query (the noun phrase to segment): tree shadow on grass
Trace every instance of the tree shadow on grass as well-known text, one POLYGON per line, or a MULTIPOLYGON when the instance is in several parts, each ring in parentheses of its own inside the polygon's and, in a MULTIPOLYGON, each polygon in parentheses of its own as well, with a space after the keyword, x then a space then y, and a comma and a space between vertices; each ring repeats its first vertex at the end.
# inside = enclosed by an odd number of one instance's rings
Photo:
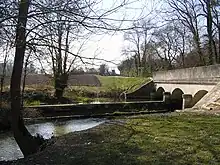
POLYGON ((48 147, 43 151, 24 159, 15 162, 13 163, 22 165, 31 164, 52 164, 59 165, 57 164, 76 165, 146 165, 151 164, 155 165, 162 164, 199 164, 219 164, 218 149, 215 145, 219 145, 218 127, 216 125, 216 132, 208 131, 212 125, 203 130, 208 132, 206 137, 201 132, 198 122, 188 122, 188 117, 181 122, 180 122, 179 118, 174 118, 170 118, 166 122, 166 118, 156 119, 151 121, 146 119, 142 120, 135 120, 130 123, 107 123, 86 131, 72 133, 56 138, 56 142, 52 145, 48 147), (213 139, 209 138, 213 133, 213 139))
POLYGON ((128 143, 129 139, 131 138, 134 133, 128 129, 122 129, 122 126, 112 125, 105 125, 89 130, 80 132, 72 133, 57 138, 55 143, 44 150, 24 159, 19 160, 12 163, 13 164, 38 164, 42 165, 51 164, 82 165, 141 165, 141 163, 138 159, 138 155, 143 151, 135 144, 128 143))

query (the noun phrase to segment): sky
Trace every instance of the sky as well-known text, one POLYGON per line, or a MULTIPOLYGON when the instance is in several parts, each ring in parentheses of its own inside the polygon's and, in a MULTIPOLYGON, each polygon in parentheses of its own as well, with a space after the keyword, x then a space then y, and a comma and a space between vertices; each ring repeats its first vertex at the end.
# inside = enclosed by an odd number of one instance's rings
MULTIPOLYGON (((123 32, 118 32, 114 34, 106 34, 94 36, 93 37, 86 45, 86 47, 82 53, 82 56, 87 56, 96 55, 96 57, 111 61, 117 64, 119 64, 122 60, 126 58, 126 57, 122 55, 122 49, 125 48, 124 38, 123 36, 123 32)), ((125 20, 136 20, 145 16, 149 14, 156 2, 155 0, 140 0, 136 1, 129 1, 132 3, 129 5, 127 5, 119 10, 119 11, 108 17, 114 18, 118 18, 120 19, 125 16, 125 20)), ((114 0, 104 0, 101 6, 102 9, 107 10, 111 8, 116 1, 114 0)), ((110 70, 114 69, 118 74, 119 72, 116 65, 112 63, 106 63, 109 66, 110 70)), ((124 22, 122 26, 126 28, 127 27, 131 26, 132 22, 133 21, 127 21, 129 22, 124 22)), ((116 2, 120 3, 122 1, 120 0, 116 2)), ((106 62, 102 61, 101 63, 105 63, 106 62)), ((98 61, 94 63, 98 64, 98 61)))
MULTIPOLYGON (((80 55, 86 57, 92 57, 96 56, 98 58, 110 61, 113 63, 108 63, 104 61, 94 61, 95 64, 98 65, 105 63, 109 66, 109 70, 116 70, 116 73, 119 73, 117 66, 122 60, 126 58, 126 57, 122 55, 122 51, 126 46, 124 40, 124 36, 123 38, 124 31, 120 32, 106 32, 108 31, 101 33, 92 35, 86 43, 82 50, 80 55)), ((99 13, 103 13, 104 11, 108 11, 116 6, 117 6, 123 1, 125 1, 129 3, 129 4, 121 8, 116 12, 115 12, 108 16, 108 18, 121 19, 127 20, 123 22, 121 26, 121 22, 111 22, 109 23, 115 24, 119 26, 119 23, 121 28, 125 28, 130 27, 133 22, 133 20, 136 20, 145 16, 148 15, 152 8, 156 6, 157 1, 160 2, 160 0, 100 0, 100 3, 93 9, 99 13)), ((51 68, 48 64, 45 64, 43 68, 49 71, 51 68)), ((93 65, 95 66, 87 66, 89 67, 93 67, 98 68, 98 66, 93 65)), ((15 54, 13 49, 11 54, 15 54)), ((75 43, 72 45, 75 46, 75 43)))

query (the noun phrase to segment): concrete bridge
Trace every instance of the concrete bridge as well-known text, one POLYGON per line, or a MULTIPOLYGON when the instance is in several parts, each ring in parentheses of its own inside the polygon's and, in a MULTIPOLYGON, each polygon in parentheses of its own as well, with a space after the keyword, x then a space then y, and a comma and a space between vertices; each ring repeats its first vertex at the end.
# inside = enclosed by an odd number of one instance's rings
POLYGON ((174 109, 180 109, 185 108, 192 107, 200 100, 217 85, 220 81, 220 65, 212 65, 210 66, 206 66, 189 68, 172 70, 165 71, 161 71, 153 73, 153 78, 151 82, 144 85, 136 91, 131 93, 127 93, 125 97, 129 100, 131 99, 142 100, 163 100, 164 97, 169 98, 171 102, 174 109))

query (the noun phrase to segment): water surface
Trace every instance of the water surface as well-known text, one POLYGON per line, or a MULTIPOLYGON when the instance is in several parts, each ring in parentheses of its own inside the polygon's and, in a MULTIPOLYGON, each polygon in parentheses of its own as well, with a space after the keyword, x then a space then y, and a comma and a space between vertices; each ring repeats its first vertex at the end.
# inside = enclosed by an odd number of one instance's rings
MULTIPOLYGON (((104 120, 98 119, 84 119, 82 120, 75 120, 61 121, 47 122, 38 124, 28 125, 27 127, 31 134, 34 135, 37 133, 41 135, 46 139, 48 139, 52 137, 53 136, 58 136, 66 134, 70 132, 80 131, 84 130, 89 129, 98 125, 104 123, 104 120)), ((12 134, 13 133, 7 132, 9 133, 4 133, 0 134, 0 161, 5 160, 13 160, 21 158, 23 158, 23 155, 18 146, 12 134)))

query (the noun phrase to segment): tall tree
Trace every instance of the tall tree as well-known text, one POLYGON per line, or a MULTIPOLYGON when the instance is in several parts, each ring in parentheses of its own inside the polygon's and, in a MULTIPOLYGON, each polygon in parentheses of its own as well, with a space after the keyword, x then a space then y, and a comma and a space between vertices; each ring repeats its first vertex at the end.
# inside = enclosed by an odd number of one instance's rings
POLYGON ((120 70, 120 75, 131 77, 137 76, 136 72, 135 61, 135 57, 127 57, 126 59, 121 62, 118 66, 119 72, 120 70))
POLYGON ((220 63, 220 1, 218 0, 213 0, 212 3, 213 20, 214 27, 218 30, 216 30, 217 35, 216 40, 218 44, 215 45, 218 45, 218 48, 215 49, 218 50, 216 58, 216 62, 219 63, 220 63))
POLYGON ((214 54, 215 52, 215 57, 217 57, 216 53, 217 53, 216 47, 215 46, 215 42, 213 38, 214 34, 213 36, 213 21, 212 6, 213 8, 212 0, 199 0, 203 10, 204 14, 202 14, 206 19, 206 25, 208 40, 208 63, 209 65, 213 64, 214 60, 214 54))
POLYGON ((32 137, 32 136, 27 129, 24 124, 21 111, 22 110, 21 97, 21 78, 24 59, 26 43, 26 28, 27 20, 29 5, 30 4, 29 0, 21 0, 19 3, 19 9, 17 25, 15 47, 15 51, 14 64, 11 79, 10 91, 11 97, 11 115, 12 117, 11 124, 15 139, 21 150, 24 155, 25 156, 26 156, 32 153, 36 152, 39 146, 36 139, 32 137))
POLYGON ((70 71, 72 70, 74 65, 76 61, 80 61, 84 65, 86 60, 98 59, 97 58, 87 57, 81 57, 80 52, 84 43, 85 43, 89 36, 88 34, 102 34, 110 31, 115 32, 115 31, 124 30, 123 28, 115 26, 114 25, 120 22, 121 23, 124 21, 110 18, 107 17, 109 16, 124 6, 129 2, 127 1, 123 1, 119 4, 113 7, 109 11, 100 10, 99 12, 93 9, 100 2, 90 1, 88 2, 83 0, 77 1, 73 0, 67 1, 62 1, 56 0, 52 2, 50 1, 45 1, 45 6, 41 4, 36 2, 35 6, 40 6, 40 10, 45 14, 34 16, 34 20, 31 26, 33 27, 29 32, 29 38, 28 43, 37 47, 36 50, 45 57, 45 56, 50 57, 45 60, 50 63, 52 67, 54 78, 55 95, 58 100, 63 96, 64 90, 67 86, 67 83, 70 71), (47 6, 50 6, 49 10, 47 6))
POLYGON ((101 64, 99 68, 99 74, 103 76, 105 76, 109 74, 109 70, 108 65, 104 64, 101 64))
POLYGON ((158 46, 155 47, 156 49, 157 54, 161 59, 165 61, 166 66, 164 67, 167 69, 171 69, 173 68, 173 64, 176 59, 178 51, 177 44, 178 33, 177 32, 175 29, 175 27, 171 25, 168 25, 164 27, 156 30, 154 33, 154 44, 155 42, 158 46))
POLYGON ((124 36, 124 40, 128 42, 129 44, 129 46, 125 48, 124 52, 125 52, 128 54, 132 54, 132 55, 135 59, 135 63, 137 75, 141 75, 142 72, 146 69, 147 63, 150 65, 150 59, 148 51, 152 30, 155 27, 149 22, 151 21, 142 21, 144 22, 139 22, 134 24, 134 29, 131 30, 127 32, 125 32, 124 36))
POLYGON ((198 10, 200 10, 200 8, 197 1, 193 0, 166 0, 167 3, 171 9, 172 10, 167 11, 171 20, 177 20, 181 21, 182 24, 189 29, 192 34, 195 47, 197 51, 197 55, 199 56, 200 60, 200 65, 205 65, 206 63, 203 52, 202 51, 201 44, 201 40, 199 30, 199 17, 200 13, 198 13, 198 10))
MULTIPOLYGON (((35 53, 38 48, 43 52, 46 47, 53 48, 54 54, 52 54, 58 57, 53 61, 59 63, 61 55, 64 55, 64 62, 65 60, 65 54, 71 54, 72 59, 76 57, 80 59, 84 59, 91 60, 91 57, 83 57, 76 53, 75 55, 69 48, 68 39, 67 41, 68 30, 65 30, 65 36, 63 36, 63 30, 58 30, 57 38, 52 37, 52 41, 56 43, 55 45, 47 40, 51 36, 44 32, 45 27, 55 22, 59 22, 58 28, 63 29, 64 25, 69 25, 65 23, 73 25, 81 25, 80 27, 92 32, 101 31, 110 31, 114 32, 117 30, 124 30, 128 28, 120 28, 121 24, 124 20, 120 19, 109 18, 108 16, 119 10, 121 8, 126 5, 127 1, 122 1, 119 5, 107 10, 99 10, 99 13, 92 9, 92 5, 98 3, 95 1, 86 1, 84 0, 80 1, 89 12, 76 12, 76 10, 72 8, 78 1, 73 0, 69 1, 52 1, 48 0, 44 1, 40 1, 20 0, 18 5, 15 0, 14 2, 15 10, 9 12, 7 16, 4 19, 0 18, 0 24, 7 22, 9 20, 16 24, 15 50, 14 63, 11 79, 10 91, 11 97, 11 105, 12 127, 15 139, 24 155, 25 156, 37 151, 39 146, 38 139, 31 136, 24 124, 21 111, 23 107, 21 103, 21 77, 23 69, 24 58, 26 46, 32 46, 35 53), (58 19, 54 19, 57 14, 59 15, 58 19), (16 6, 19 9, 18 14, 16 6), (64 6, 63 3, 67 2, 64 6), (15 12, 12 15, 11 12, 15 12)), ((62 61, 60 64, 65 68, 67 67, 62 61)), ((84 8, 80 8, 81 11, 84 8)))

